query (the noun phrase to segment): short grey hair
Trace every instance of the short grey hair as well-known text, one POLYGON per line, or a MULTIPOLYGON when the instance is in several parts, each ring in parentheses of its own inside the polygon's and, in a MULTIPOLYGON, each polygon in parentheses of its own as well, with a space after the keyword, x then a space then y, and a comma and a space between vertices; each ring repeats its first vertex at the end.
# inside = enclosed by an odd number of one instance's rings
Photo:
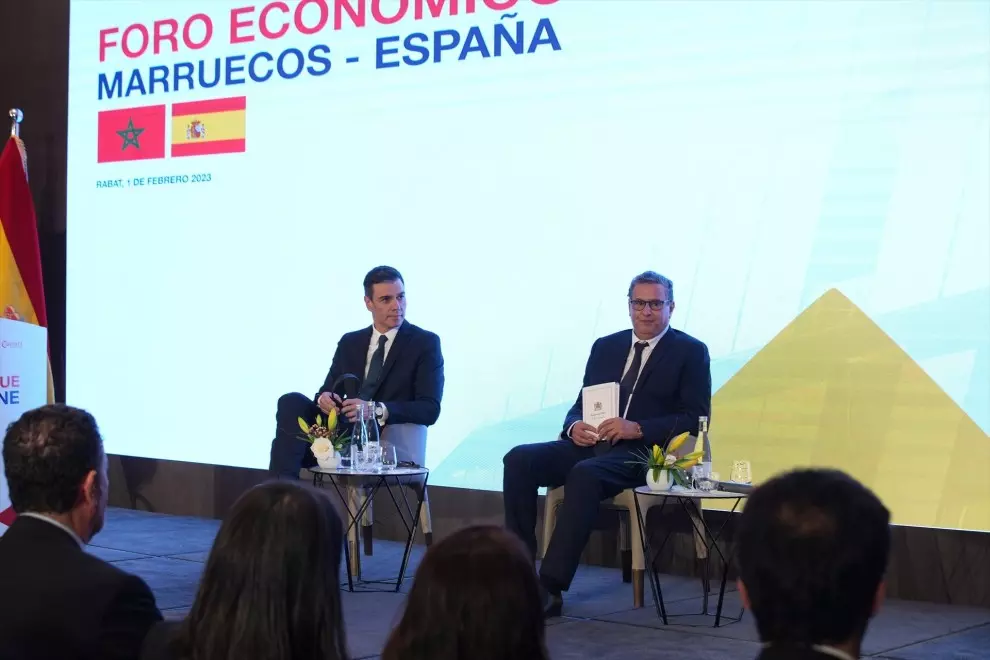
POLYGON ((674 298, 672 281, 664 276, 652 271, 646 271, 634 277, 630 284, 627 297, 631 298, 634 287, 639 284, 658 284, 666 287, 667 293, 668 301, 673 302, 674 298))

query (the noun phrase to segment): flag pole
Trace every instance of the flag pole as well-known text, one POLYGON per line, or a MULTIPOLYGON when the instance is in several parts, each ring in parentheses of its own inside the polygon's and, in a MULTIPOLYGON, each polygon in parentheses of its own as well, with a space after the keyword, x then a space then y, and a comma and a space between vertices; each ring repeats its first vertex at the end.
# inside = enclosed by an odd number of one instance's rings
POLYGON ((20 124, 23 120, 23 112, 18 108, 11 108, 8 113, 11 121, 10 135, 16 138, 20 138, 20 124))

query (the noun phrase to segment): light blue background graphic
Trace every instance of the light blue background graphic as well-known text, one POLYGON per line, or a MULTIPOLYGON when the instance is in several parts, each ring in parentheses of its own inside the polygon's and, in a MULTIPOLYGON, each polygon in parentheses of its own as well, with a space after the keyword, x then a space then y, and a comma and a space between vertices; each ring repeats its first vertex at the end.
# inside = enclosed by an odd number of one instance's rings
POLYGON ((394 265, 406 276, 409 321, 439 333, 446 362, 446 388, 440 420, 428 435, 431 484, 500 489, 502 454, 514 444, 554 439, 578 390, 594 338, 629 326, 624 293, 633 274, 651 268, 674 279, 676 307, 672 324, 709 344, 715 390, 823 292, 837 287, 883 329, 986 431, 990 426, 990 10, 988 2, 655 2, 643 0, 564 0, 547 8, 521 1, 516 20, 485 9, 459 16, 227 45, 227 11, 246 2, 73 1, 70 61, 67 399, 94 412, 114 454, 266 468, 277 397, 288 390, 312 393, 321 384, 340 334, 368 325, 360 279, 379 262, 394 265), (96 165, 97 112, 103 110, 237 95, 247 96, 247 153, 96 165), (318 42, 330 45, 333 69, 325 76, 97 101, 97 73, 297 47, 305 50, 318 42), (550 19, 562 49, 486 58, 445 53, 441 62, 379 70, 374 67, 375 38, 424 31, 525 23, 528 35, 543 16, 550 19), (204 10, 218 23, 212 44, 201 51, 98 62, 99 29, 192 14, 204 10), (97 179, 210 172, 209 184, 97 190, 97 179))

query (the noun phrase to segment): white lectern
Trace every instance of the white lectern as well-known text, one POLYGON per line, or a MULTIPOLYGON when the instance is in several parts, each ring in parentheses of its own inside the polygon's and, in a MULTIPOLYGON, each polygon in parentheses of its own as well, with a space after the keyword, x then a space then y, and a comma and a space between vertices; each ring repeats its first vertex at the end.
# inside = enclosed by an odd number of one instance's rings
MULTIPOLYGON (((19 418, 24 412, 45 405, 47 401, 48 356, 47 349, 47 330, 43 327, 23 322, 0 318, 0 439, 5 433, 8 425, 19 418)), ((3 462, 0 454, 0 513, 9 508, 10 504, 3 462)), ((6 528, 0 522, 0 535, 6 528)))

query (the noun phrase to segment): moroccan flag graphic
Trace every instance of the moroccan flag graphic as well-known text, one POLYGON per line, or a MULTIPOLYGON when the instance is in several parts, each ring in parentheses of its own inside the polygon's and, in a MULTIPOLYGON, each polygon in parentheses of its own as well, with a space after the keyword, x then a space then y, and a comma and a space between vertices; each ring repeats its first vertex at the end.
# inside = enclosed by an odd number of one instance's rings
MULTIPOLYGON (((47 327, 47 322, 38 234, 32 196, 28 185, 25 147, 18 137, 10 137, 0 156, 0 308, 5 318, 47 327)), ((0 529, 11 524, 15 515, 7 496, 5 481, 0 473, 0 529)), ((48 402, 54 402, 54 395, 51 374, 51 363, 49 358, 48 371, 48 402)))
POLYGON ((172 106, 172 126, 171 156, 175 157, 246 152, 246 96, 184 103, 177 103, 172 106))
POLYGON ((98 116, 98 163, 155 159, 165 158, 165 104, 159 105, 123 109, 100 112, 98 116))

